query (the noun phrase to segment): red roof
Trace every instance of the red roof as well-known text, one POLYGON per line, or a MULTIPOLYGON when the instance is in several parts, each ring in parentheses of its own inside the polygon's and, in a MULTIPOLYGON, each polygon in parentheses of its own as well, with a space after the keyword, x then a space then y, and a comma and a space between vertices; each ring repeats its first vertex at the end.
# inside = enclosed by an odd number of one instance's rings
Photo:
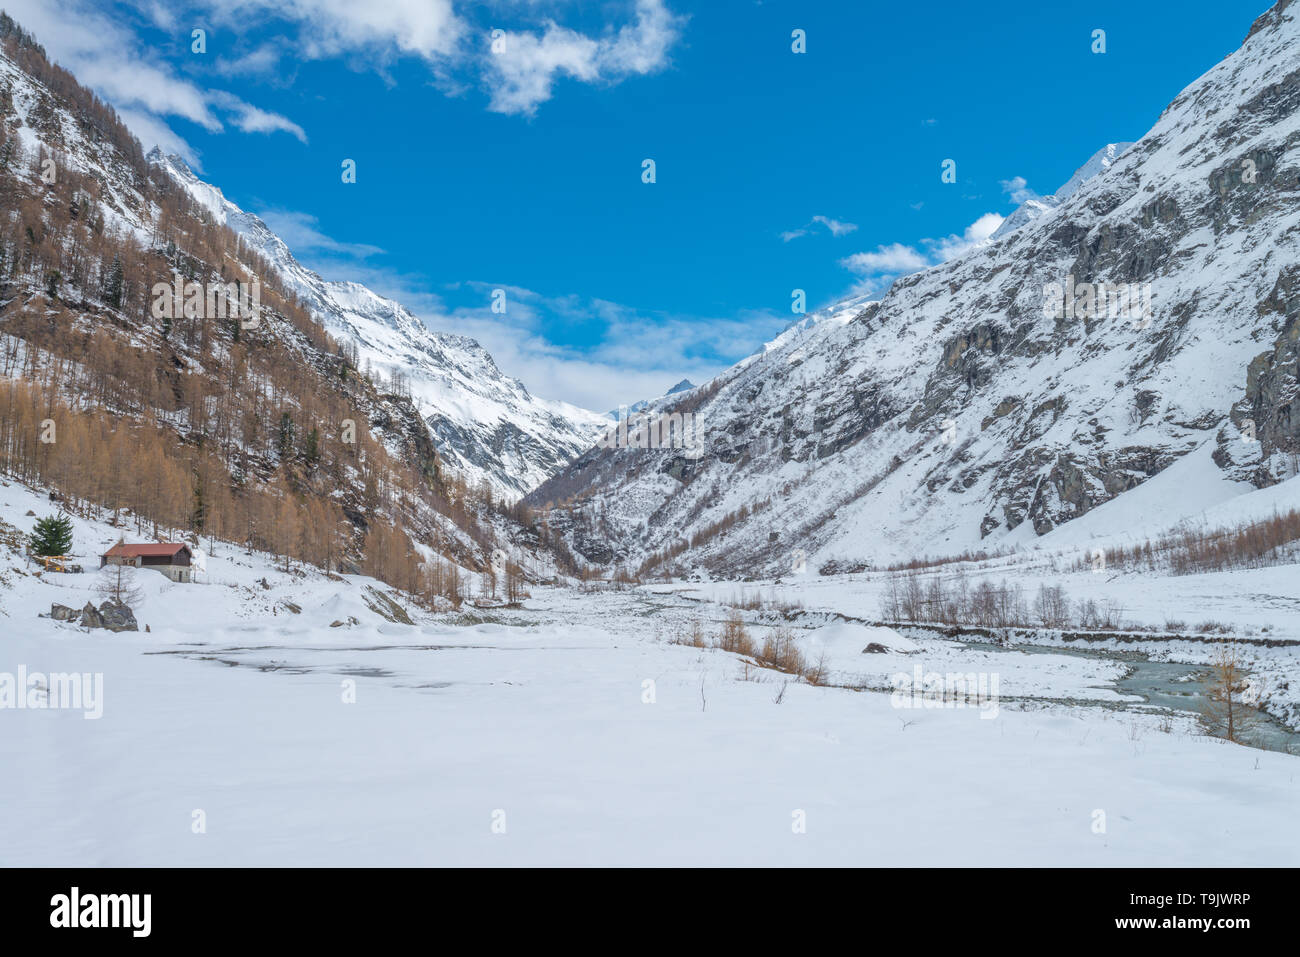
POLYGON ((142 557, 170 557, 183 550, 188 551, 188 545, 181 543, 127 544, 119 543, 110 548, 103 557, 123 557, 127 558, 142 557))

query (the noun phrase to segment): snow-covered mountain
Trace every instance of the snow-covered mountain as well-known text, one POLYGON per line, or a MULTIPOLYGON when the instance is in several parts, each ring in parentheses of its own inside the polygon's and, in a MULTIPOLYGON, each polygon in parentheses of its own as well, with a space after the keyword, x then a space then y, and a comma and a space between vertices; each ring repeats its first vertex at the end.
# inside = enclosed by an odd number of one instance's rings
POLYGON ((514 500, 549 477, 590 444, 608 423, 605 417, 563 402, 537 398, 518 380, 502 373, 486 350, 473 338, 432 331, 405 307, 356 282, 328 281, 298 262, 286 244, 261 219, 228 200, 220 189, 199 179, 180 156, 166 155, 156 148, 146 157, 186 188, 193 197, 258 251, 335 337, 356 344, 360 360, 389 377, 397 371, 428 424, 440 456, 476 484, 485 479, 502 496, 514 500))
POLYGON ((1067 197, 991 243, 897 282, 879 302, 854 303, 792 328, 763 350, 664 408, 696 415, 709 447, 703 457, 672 448, 594 448, 529 496, 532 504, 556 503, 550 525, 564 530, 575 550, 593 562, 637 565, 654 554, 740 574, 788 573, 795 552, 817 567, 1022 545, 1153 479, 1182 459, 1188 464, 1163 494, 1177 502, 1187 481, 1232 491, 1267 486, 1293 475, 1300 450, 1297 369, 1300 335, 1300 5, 1284 0, 1256 20, 1243 46, 1185 89, 1137 144, 1095 156, 1063 190, 1067 197))
POLYGON ((1045 196, 1032 197, 1021 204, 990 237, 997 240, 1007 235, 1046 212, 1060 205, 1076 192, 1086 182, 1109 169, 1123 152, 1133 145, 1132 143, 1111 143, 1099 150, 1084 164, 1075 171, 1067 182, 1052 194, 1045 196))
POLYGON ((688 379, 683 379, 670 388, 661 396, 656 399, 639 401, 629 406, 624 406, 607 412, 605 416, 619 422, 623 416, 639 413, 649 408, 660 400, 695 388, 694 384, 688 379))

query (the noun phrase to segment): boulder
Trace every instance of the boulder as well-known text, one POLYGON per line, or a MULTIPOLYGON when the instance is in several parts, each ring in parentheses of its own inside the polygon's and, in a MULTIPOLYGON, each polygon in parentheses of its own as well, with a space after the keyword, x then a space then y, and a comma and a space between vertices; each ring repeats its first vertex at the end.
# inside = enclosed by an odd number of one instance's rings
POLYGON ((102 603, 99 609, 99 613, 103 627, 113 632, 130 631, 138 631, 138 624, 130 607, 123 603, 114 602, 110 600, 102 603))
POLYGON ((89 601, 80 613, 80 624, 84 627, 91 629, 103 628, 115 632, 139 630, 137 622, 129 606, 109 599, 102 603, 97 610, 89 601))
POLYGON ((92 603, 88 602, 80 612, 80 624, 84 627, 93 629, 104 627, 104 623, 103 618, 99 612, 92 603))
POLYGON ((50 617, 55 620, 60 621, 70 621, 76 619, 79 613, 76 609, 55 603, 51 605, 50 617))

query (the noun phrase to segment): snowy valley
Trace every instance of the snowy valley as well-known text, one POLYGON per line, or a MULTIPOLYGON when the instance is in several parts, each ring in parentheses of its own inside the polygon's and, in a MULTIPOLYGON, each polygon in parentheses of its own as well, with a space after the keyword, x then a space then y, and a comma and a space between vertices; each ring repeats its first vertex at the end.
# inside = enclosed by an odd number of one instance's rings
POLYGON ((1300 4, 1282 0, 1257 20, 1239 50, 1189 84, 1138 141, 1106 144, 1052 195, 1028 197, 993 234, 955 257, 803 317, 719 376, 601 414, 532 394, 471 337, 431 329, 412 311, 356 282, 325 279, 299 262, 282 238, 164 148, 145 151, 123 123, 7 16, 0 19, 0 773, 0 863, 9 866, 400 866, 681 865, 1300 866, 1300 62, 1300 4), (251 326, 226 313, 159 316, 150 292, 173 279, 200 287, 258 284, 264 311, 251 326), (702 447, 639 439, 651 425, 685 418, 702 428, 702 447), (41 160, 54 158, 62 178, 42 180, 41 160))
MULTIPOLYGON (((402 622, 372 594, 391 590, 365 576, 333 576, 220 546, 196 584, 178 584, 142 569, 139 632, 104 633, 39 617, 55 602, 76 608, 94 598, 94 575, 38 574, 11 551, 3 561, 4 658, 0 673, 102 675, 101 716, 88 719, 84 709, 43 710, 49 693, 32 692, 26 709, 7 708, 0 766, 11 785, 0 830, 6 865, 577 865, 747 864, 996 865, 1297 864, 1296 843, 1276 839, 1293 829, 1300 757, 1205 735, 1186 678, 1204 676, 1210 647, 1151 636, 1145 645, 1089 643, 1087 653, 1042 634, 1031 651, 877 624, 881 577, 868 575, 635 587, 531 586, 522 606, 427 614, 390 592, 412 621, 402 622), (736 615, 757 642, 785 628, 803 655, 826 668, 816 684, 714 645, 736 615), (960 705, 899 683, 916 675, 969 676, 972 697, 960 705), (1223 829, 1223 795, 1251 811, 1223 829), (1196 662, 1146 671, 1133 648, 1160 662, 1196 662)), ((1161 625, 1171 606, 1249 620, 1254 633, 1287 639, 1280 647, 1245 646, 1257 673, 1294 676, 1300 669, 1300 582, 1291 568, 1264 575, 1150 579, 1106 585, 1087 572, 1066 579, 1072 592, 1119 596, 1133 613, 1161 625)), ((4 528, 49 505, 45 498, 11 483, 0 489, 4 528)), ((75 540, 89 558, 118 538, 112 526, 78 521, 75 540)), ((1300 750, 1300 733, 1270 741, 1300 750)))

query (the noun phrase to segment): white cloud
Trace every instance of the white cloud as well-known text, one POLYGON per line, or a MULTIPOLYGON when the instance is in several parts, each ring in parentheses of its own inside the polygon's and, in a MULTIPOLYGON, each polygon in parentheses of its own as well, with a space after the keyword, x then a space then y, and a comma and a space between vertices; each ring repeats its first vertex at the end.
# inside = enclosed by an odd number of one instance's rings
POLYGON ((268 133, 283 131, 295 136, 302 143, 307 143, 306 133, 299 125, 279 114, 269 112, 247 103, 232 94, 221 91, 213 91, 208 94, 210 102, 229 112, 229 121, 242 131, 252 133, 268 133))
POLYGON ((649 73, 666 66, 668 49, 676 42, 683 21, 668 10, 661 0, 636 0, 636 21, 620 28, 615 34, 596 39, 548 20, 542 33, 504 31, 495 51, 489 36, 484 43, 487 53, 485 76, 491 96, 489 109, 503 113, 533 114, 539 104, 551 98, 554 81, 561 75, 587 82, 616 82, 629 76, 649 73))
POLYGON ((890 274, 898 274, 916 271, 925 268, 931 264, 926 256, 913 247, 897 243, 886 246, 881 244, 875 252, 860 252, 840 260, 840 264, 850 270, 861 275, 890 274))
POLYGON ((1004 216, 995 212, 989 212, 980 217, 966 229, 965 235, 968 240, 978 242, 989 238, 1004 223, 1004 216))
POLYGON ((1016 176, 1008 180, 999 181, 1002 189, 1017 205, 1032 199, 1039 199, 1039 194, 1027 187, 1027 180, 1021 176, 1016 176))
POLYGON ((914 246, 897 243, 879 246, 874 252, 861 252, 840 260, 840 265, 862 277, 850 290, 850 295, 870 294, 884 290, 897 277, 933 266, 985 244, 1005 219, 999 213, 990 212, 984 214, 968 226, 960 236, 955 234, 940 238, 928 238, 920 241, 924 251, 914 246))
POLYGON ((213 70, 224 77, 255 76, 273 73, 279 63, 282 51, 277 46, 267 43, 241 56, 233 58, 218 57, 214 59, 213 70))
POLYGON ((454 56, 470 27, 455 11, 453 0, 384 0, 380 2, 357 2, 345 0, 195 0, 194 9, 202 14, 207 24, 243 34, 252 30, 265 35, 267 22, 280 21, 295 26, 296 55, 314 60, 352 53, 364 52, 373 60, 386 61, 398 52, 433 60, 454 56))
POLYGON ((815 215, 812 222, 820 223, 826 226, 830 231, 834 237, 838 237, 849 234, 858 228, 857 224, 849 223, 836 220, 825 216, 815 215))
POLYGON ((932 263, 942 262, 955 257, 974 247, 984 244, 1004 221, 1004 217, 994 211, 982 215, 976 221, 966 228, 961 236, 953 235, 940 239, 928 239, 923 241, 929 249, 932 263))
POLYGON ((174 30, 177 24, 176 13, 158 0, 146 0, 138 5, 153 24, 165 30, 174 30))
POLYGON ((806 226, 792 230, 784 231, 780 235, 784 242, 788 242, 814 232, 811 227, 819 224, 826 227, 834 237, 838 237, 849 234, 858 228, 857 224, 840 221, 823 215, 814 215, 806 226))
POLYGON ((382 248, 369 244, 340 242, 320 231, 318 218, 306 213, 272 208, 259 210, 257 214, 289 247, 299 257, 312 253, 336 255, 359 260, 385 252, 382 248))
POLYGON ((492 314, 489 305, 491 290, 502 284, 472 282, 463 285, 481 291, 482 305, 448 312, 415 310, 430 328, 472 335, 486 347, 504 372, 519 377, 534 394, 555 398, 598 411, 660 395, 667 386, 684 378, 700 384, 753 351, 755 344, 774 337, 789 324, 789 317, 767 312, 748 312, 728 318, 684 316, 649 313, 617 303, 574 295, 550 297, 525 289, 506 286, 509 306, 505 316, 492 314), (571 320, 593 321, 600 325, 595 344, 580 349, 556 342, 548 336, 571 320))

